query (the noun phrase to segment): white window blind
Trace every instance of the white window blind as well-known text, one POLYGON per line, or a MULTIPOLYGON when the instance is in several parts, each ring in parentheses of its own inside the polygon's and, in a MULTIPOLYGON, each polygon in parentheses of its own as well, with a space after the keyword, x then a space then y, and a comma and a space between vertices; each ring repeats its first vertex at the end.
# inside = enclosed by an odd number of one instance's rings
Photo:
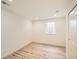
POLYGON ((48 22, 46 27, 47 27, 46 29, 47 31, 46 30, 47 34, 56 34, 55 22, 48 22))

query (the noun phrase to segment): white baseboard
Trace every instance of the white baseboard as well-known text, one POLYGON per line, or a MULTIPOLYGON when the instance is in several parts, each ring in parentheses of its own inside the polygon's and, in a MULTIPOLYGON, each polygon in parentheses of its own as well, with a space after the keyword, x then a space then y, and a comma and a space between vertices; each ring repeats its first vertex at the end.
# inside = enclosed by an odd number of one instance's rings
POLYGON ((24 44, 19 47, 18 47, 14 50, 8 53, 4 56, 1 57, 2 59, 7 56, 13 53, 14 52, 18 51, 18 50, 23 48, 23 47, 28 45, 33 42, 31 41, 27 42, 25 43, 27 44, 24 44))

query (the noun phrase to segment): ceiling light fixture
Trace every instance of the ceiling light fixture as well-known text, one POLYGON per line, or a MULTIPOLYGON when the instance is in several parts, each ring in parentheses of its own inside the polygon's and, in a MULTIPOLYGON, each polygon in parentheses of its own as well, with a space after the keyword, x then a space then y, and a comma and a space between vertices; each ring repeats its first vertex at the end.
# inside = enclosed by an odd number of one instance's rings
POLYGON ((58 15, 54 14, 54 18, 55 17, 58 15))
POLYGON ((58 11, 60 10, 56 10, 56 13, 60 12, 58 11))
POLYGON ((54 16, 55 18, 57 15, 58 12, 59 14, 59 10, 56 10, 54 16))
POLYGON ((9 0, 7 1, 12 2, 14 0, 9 0))

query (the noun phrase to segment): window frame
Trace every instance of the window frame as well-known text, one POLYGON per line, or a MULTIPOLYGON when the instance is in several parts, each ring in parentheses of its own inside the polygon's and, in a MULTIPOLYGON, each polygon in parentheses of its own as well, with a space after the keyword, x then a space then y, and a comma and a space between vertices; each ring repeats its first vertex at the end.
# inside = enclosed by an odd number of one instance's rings
POLYGON ((47 22, 46 25, 46 33, 50 35, 56 34, 56 26, 55 22, 47 22), (51 29, 53 30, 51 33, 51 29), (51 28, 51 27, 52 27, 53 28, 51 28))

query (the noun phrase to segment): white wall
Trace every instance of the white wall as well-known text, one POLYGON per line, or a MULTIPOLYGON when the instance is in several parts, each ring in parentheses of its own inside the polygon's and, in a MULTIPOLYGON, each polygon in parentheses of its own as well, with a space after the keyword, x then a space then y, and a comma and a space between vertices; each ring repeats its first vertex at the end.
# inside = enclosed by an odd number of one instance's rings
POLYGON ((64 46, 65 48, 65 42, 66 44, 65 37, 65 22, 66 24, 65 19, 63 16, 62 18, 58 18, 50 20, 38 21, 40 20, 34 21, 33 22, 33 41, 36 42, 50 44, 60 46, 64 46), (50 35, 46 34, 45 31, 45 23, 47 22, 55 22, 56 24, 56 34, 50 35))
POLYGON ((31 42, 32 42, 32 38, 34 42, 44 43, 60 46, 65 46, 65 18, 58 18, 50 20, 38 21, 40 20, 36 21, 33 21, 33 22, 30 20, 28 20, 22 17, 11 11, 4 8, 2 8, 1 15, 2 19, 1 17, 1 31, 2 29, 1 33, 2 37, 1 35, 2 43, 2 57, 7 56, 9 54, 10 54, 15 51, 19 49, 25 45, 26 45, 31 42), (56 34, 54 35, 50 35, 46 34, 44 28, 45 30, 45 23, 48 22, 49 22, 52 21, 56 22, 56 34), (33 30, 32 29, 32 24, 33 26, 33 30), (33 32, 33 36, 32 37, 32 32, 33 32))
POLYGON ((29 44, 28 43, 32 42, 32 37, 31 39, 32 33, 32 22, 29 20, 25 19, 20 16, 19 16, 11 11, 8 10, 4 8, 2 8, 1 15, 2 19, 1 17, 1 31, 2 29, 1 33, 2 37, 1 35, 2 43, 2 57, 7 56, 9 54, 10 54, 15 51, 19 49, 25 45, 29 44))

